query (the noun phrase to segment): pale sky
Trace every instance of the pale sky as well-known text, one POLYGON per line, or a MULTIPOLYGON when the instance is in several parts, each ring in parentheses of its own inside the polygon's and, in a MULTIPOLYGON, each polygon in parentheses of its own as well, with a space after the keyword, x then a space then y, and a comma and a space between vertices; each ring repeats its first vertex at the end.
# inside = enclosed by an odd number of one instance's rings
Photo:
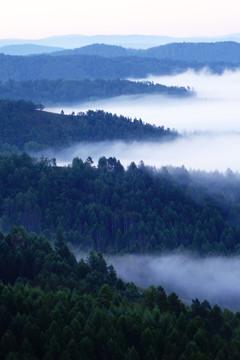
POLYGON ((240 0, 133 0, 28 0, 0 0, 0 39, 9 38, 22 38, 35 39, 55 35, 72 34, 95 35, 137 34, 156 35, 164 35, 180 37, 195 36, 213 36, 240 33, 240 0))

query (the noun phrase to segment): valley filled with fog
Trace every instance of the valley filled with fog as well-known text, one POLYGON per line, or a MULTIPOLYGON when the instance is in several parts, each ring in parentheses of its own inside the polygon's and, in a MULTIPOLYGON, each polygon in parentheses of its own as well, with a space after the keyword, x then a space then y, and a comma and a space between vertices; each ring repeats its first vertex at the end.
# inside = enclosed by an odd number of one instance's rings
POLYGON ((142 160, 147 165, 154 166, 158 168, 162 166, 184 166, 188 169, 196 169, 209 171, 213 171, 217 170, 224 173, 228 169, 235 171, 240 171, 240 163, 238 155, 240 152, 240 135, 234 134, 222 134, 218 136, 214 136, 209 134, 199 135, 185 136, 179 139, 173 141, 161 143, 153 142, 139 142, 135 141, 130 143, 119 141, 109 141, 94 143, 82 143, 60 151, 48 150, 43 154, 49 158, 56 157, 58 165, 65 165, 71 162, 74 157, 82 158, 85 161, 90 155, 96 165, 99 158, 103 156, 109 157, 113 156, 120 160, 125 169, 133 161, 138 165, 142 160))
MULTIPOLYGON (((240 285, 239 281, 240 265, 240 256, 222 256, 202 257, 189 253, 178 253, 176 252, 172 254, 168 253, 159 255, 134 254, 116 255, 105 255, 107 263, 113 265, 119 277, 125 281, 132 282, 140 288, 144 289, 152 285, 156 287, 160 285, 164 288, 167 293, 175 292, 188 306, 196 298, 201 302, 206 300, 212 305, 217 304, 223 308, 227 308, 233 311, 239 311, 240 293, 240 285)), ((77 259, 86 259, 89 255, 76 252, 77 259)))
POLYGON ((190 254, 186 255, 176 254, 167 254, 158 256, 144 255, 130 255, 109 257, 108 262, 114 266, 118 274, 122 279, 133 282, 137 285, 144 288, 151 285, 158 286, 160 283, 168 293, 175 292, 184 300, 188 303, 193 299, 198 298, 201 302, 207 299, 212 306, 217 302, 220 306, 235 310, 239 309, 240 293, 239 273, 240 273, 240 257, 215 257, 201 258, 190 254))
MULTIPOLYGON (((199 170, 211 172, 212 176, 215 170, 224 173, 230 169, 234 172, 240 172, 240 72, 226 72, 222 75, 213 75, 206 71, 199 73, 189 72, 175 76, 151 77, 142 80, 152 81, 169 86, 189 86, 196 94, 191 98, 187 99, 164 97, 155 95, 131 96, 124 96, 111 99, 95 101, 68 107, 46 109, 55 112, 59 112, 63 109, 65 114, 99 109, 137 119, 141 118, 143 122, 176 129, 181 136, 177 139, 164 142, 136 142, 127 143, 122 141, 90 143, 82 143, 56 153, 50 149, 45 155, 56 158, 59 164, 66 164, 71 163, 73 157, 79 157, 85 160, 90 155, 96 163, 101 156, 115 156, 126 168, 133 160, 137 165, 142 160, 146 164, 158 168, 162 166, 179 167, 183 166, 189 170, 199 170)), ((240 257, 212 257, 202 258, 191 255, 167 255, 158 256, 132 255, 114 256, 108 258, 108 262, 114 265, 119 276, 128 281, 132 281, 138 285, 144 287, 161 284, 169 294, 174 291, 182 298, 189 302, 197 297, 202 301, 206 299, 212 304, 217 303, 223 307, 227 307, 233 310, 238 309, 240 298, 239 276, 240 270, 240 257)), ((210 191, 222 191, 219 181, 205 173, 204 180, 206 187, 210 191)), ((199 174, 192 172, 193 181, 200 182, 199 174)), ((222 177, 220 183, 230 183, 230 177, 226 176, 225 181, 222 177)))
POLYGON ((138 142, 128 143, 118 142, 82 143, 69 149, 56 153, 50 150, 43 155, 50 156, 55 156, 59 164, 70 163, 73 157, 78 156, 84 160, 90 155, 96 162, 100 156, 114 156, 127 166, 133 161, 138 164, 141 160, 146 164, 158 167, 171 165, 176 166, 184 166, 188 169, 197 169, 209 171, 219 171, 224 172, 229 168, 234 171, 240 171, 240 163, 238 158, 240 147, 240 72, 227 71, 222 75, 211 74, 207 70, 197 73, 192 71, 174 76, 152 77, 140 80, 152 81, 169 86, 187 86, 194 90, 197 94, 190 98, 174 98, 157 95, 141 95, 123 96, 110 99, 95 101, 63 107, 53 107, 45 110, 59 112, 63 109, 66 114, 74 112, 83 112, 90 109, 95 110, 99 109, 133 118, 141 118, 144 122, 177 130, 182 137, 174 141, 162 143, 138 142))
POLYGON ((240 1, 156 1, 63 1, 21 2, 4 0, 1 7, 0 58, 0 360, 240 360, 240 20, 240 1))
POLYGON ((236 72, 227 71, 222 75, 211 74, 207 70, 197 73, 189 69, 188 72, 174 76, 161 76, 163 77, 150 76, 146 79, 130 79, 137 81, 150 81, 168 86, 181 86, 188 87, 196 92, 196 96, 189 98, 184 98, 164 97, 160 95, 140 95, 122 96, 110 99, 94 101, 62 107, 54 107, 49 110, 59 113, 62 109, 67 113, 99 109, 113 113, 139 119, 140 118, 145 122, 159 126, 164 125, 165 127, 174 128, 180 133, 202 132, 210 132, 214 133, 229 132, 240 132, 240 71, 236 72))

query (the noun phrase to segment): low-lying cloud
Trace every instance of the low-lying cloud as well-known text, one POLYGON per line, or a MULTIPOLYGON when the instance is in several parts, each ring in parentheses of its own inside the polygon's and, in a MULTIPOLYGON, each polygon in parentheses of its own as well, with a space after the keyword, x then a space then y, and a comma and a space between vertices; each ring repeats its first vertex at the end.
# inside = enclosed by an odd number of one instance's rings
POLYGON ((189 169, 212 171, 218 170, 224 172, 229 168, 233 171, 240 171, 240 162, 239 158, 240 150, 240 134, 229 134, 216 135, 204 134, 192 136, 184 136, 177 140, 166 142, 136 142, 111 141, 91 143, 81 143, 57 152, 53 150, 43 151, 37 156, 45 155, 49 158, 55 157, 59 165, 66 165, 72 162, 73 157, 77 157, 82 158, 84 162, 90 155, 96 164, 101 156, 109 157, 114 156, 127 168, 133 160, 137 165, 141 160, 147 165, 155 166, 157 168, 164 166, 173 166, 177 167, 184 166, 189 169))
MULTIPOLYGON (((188 86, 196 91, 196 96, 192 98, 179 98, 164 97, 160 95, 142 95, 122 96, 114 98, 95 101, 63 107, 65 113, 84 111, 91 109, 95 110, 99 109, 118 114, 134 118, 141 118, 144 122, 176 129, 181 133, 198 131, 227 132, 240 132, 240 71, 231 72, 227 71, 222 75, 210 74, 206 70, 199 73, 191 71, 174 76, 167 76, 157 77, 151 76, 147 79, 142 79, 170 86, 188 86)), ((57 112, 61 111, 60 107, 48 109, 57 112)))
POLYGON ((152 255, 130 255, 114 257, 110 257, 108 260, 115 268, 119 277, 126 281, 133 282, 142 287, 155 286, 162 285, 168 293, 175 292, 183 299, 187 301, 197 298, 201 301, 207 300, 212 304, 218 304, 223 308, 227 307, 235 311, 240 311, 240 284, 239 280, 240 268, 240 257, 213 257, 203 258, 187 255, 174 254, 172 255, 162 255, 156 256, 152 255))
MULTIPOLYGON (((188 169, 196 169, 210 171, 218 170, 224 172, 229 168, 234 171, 240 171, 240 163, 238 154, 240 153, 240 71, 231 72, 227 71, 222 75, 211 74, 206 70, 199 73, 191 71, 174 76, 150 77, 146 80, 171 86, 188 86, 195 89, 197 95, 193 98, 179 99, 154 95, 144 95, 122 96, 116 98, 96 101, 63 108, 66 113, 99 109, 134 118, 140 118, 145 122, 175 129, 182 134, 182 138, 168 143, 146 142, 134 142, 130 143, 118 142, 83 143, 54 155, 59 163, 69 163, 75 155, 84 159, 91 155, 96 162, 100 156, 114 156, 127 166, 133 161, 138 164, 142 160, 148 165, 159 167, 164 166, 184 166, 188 169)), ((61 108, 52 108, 51 111, 61 112, 61 108)))

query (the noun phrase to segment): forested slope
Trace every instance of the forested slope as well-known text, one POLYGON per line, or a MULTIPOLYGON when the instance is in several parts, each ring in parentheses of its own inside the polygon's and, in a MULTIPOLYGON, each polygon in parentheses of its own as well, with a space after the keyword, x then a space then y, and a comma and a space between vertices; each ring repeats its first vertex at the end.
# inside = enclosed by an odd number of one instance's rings
MULTIPOLYGON (((37 161, 25 154, 19 155, 0 156, 0 196, 1 200, 0 217, 1 230, 7 232, 13 224, 24 226, 29 231, 43 233, 51 239, 59 225, 63 228, 67 240, 85 250, 92 248, 105 252, 160 252, 168 250, 187 249, 200 254, 228 254, 239 253, 240 232, 239 225, 239 206, 240 192, 237 184, 234 196, 235 200, 231 203, 226 202, 222 195, 212 195, 207 192, 204 186, 200 187, 189 179, 187 175, 183 186, 165 169, 158 172, 141 164, 137 167, 133 162, 126 171, 115 158, 100 158, 96 168, 89 158, 85 163, 77 158, 73 159, 72 166, 64 167, 57 167, 55 162, 44 159, 37 161)), ((230 182, 225 190, 227 194, 232 186, 230 182)))
POLYGON ((141 120, 132 119, 121 116, 114 115, 100 111, 90 111, 74 115, 58 114, 42 111, 42 105, 35 105, 31 102, 20 101, 0 100, 0 124, 1 128, 0 135, 0 151, 17 150, 36 151, 46 147, 61 148, 69 146, 82 141, 94 141, 115 140, 119 139, 127 141, 138 140, 142 139, 157 140, 172 139, 176 137, 177 133, 163 127, 155 127, 149 124, 143 124, 141 120))
POLYGON ((50 80, 65 79, 76 80, 88 78, 92 79, 101 78, 105 79, 122 78, 141 78, 145 77, 149 74, 169 74, 187 69, 189 65, 167 60, 160 61, 156 59, 149 59, 134 57, 123 57, 111 59, 107 59, 99 56, 75 55, 63 56, 39 55, 31 56, 11 56, 0 54, 0 79, 5 81, 10 79, 19 81, 24 80, 46 79, 50 80))
POLYGON ((144 82, 136 82, 125 80, 121 80, 117 79, 113 80, 102 80, 104 79, 92 80, 86 79, 77 81, 71 80, 60 80, 42 80, 16 81, 11 80, 4 82, 0 82, 0 99, 12 99, 17 100, 22 99, 32 101, 36 103, 41 103, 45 105, 50 104, 55 104, 73 103, 112 97, 124 95, 147 94, 156 94, 175 97, 188 97, 194 94, 183 87, 168 87, 163 85, 144 82))
POLYGON ((89 78, 90 79, 106 79, 145 78, 150 75, 168 75, 183 72, 191 68, 197 71, 207 66, 211 71, 219 73, 223 72, 226 68, 235 69, 239 65, 229 62, 221 62, 217 59, 216 62, 184 61, 177 60, 149 58, 144 57, 130 56, 107 58, 98 56, 78 55, 58 56, 46 55, 24 56, 12 56, 0 54, 0 81, 12 80, 21 81, 41 79, 55 80, 60 79, 77 80, 89 78))
POLYGON ((190 359, 211 360, 217 359, 238 360, 240 356, 239 328, 240 324, 239 313, 234 314, 227 310, 223 311, 216 305, 211 307, 207 301, 200 303, 197 299, 193 301, 191 307, 186 308, 175 293, 167 295, 162 287, 151 287, 140 293, 134 284, 130 283, 125 284, 117 277, 113 266, 108 266, 100 253, 89 252, 88 260, 77 262, 64 243, 60 228, 55 240, 55 251, 45 238, 27 234, 23 229, 15 227, 7 236, 0 235, 0 304, 0 350, 2 359, 26 360, 49 359, 70 360, 78 359, 89 360, 102 359, 130 360, 135 359, 144 360, 157 359, 186 360, 190 359))

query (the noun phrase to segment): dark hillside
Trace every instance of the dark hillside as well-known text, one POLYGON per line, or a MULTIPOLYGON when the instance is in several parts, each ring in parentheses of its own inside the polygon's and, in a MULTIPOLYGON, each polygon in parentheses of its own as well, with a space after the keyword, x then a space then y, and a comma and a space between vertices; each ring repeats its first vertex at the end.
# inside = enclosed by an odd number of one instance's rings
POLYGON ((101 253, 90 252, 86 260, 77 261, 65 244, 61 228, 58 229, 54 250, 45 238, 27 234, 22 228, 15 227, 5 236, 0 233, 0 314, 1 318, 0 337, 1 359, 62 360, 98 360, 113 359, 117 360, 190 359, 208 360, 213 359, 236 360, 240 357, 240 344, 238 332, 239 324, 239 311, 235 314, 227 310, 222 311, 217 305, 212 307, 207 301, 201 302, 197 299, 193 300, 191 306, 186 307, 175 293, 167 294, 161 285, 156 288, 152 286, 140 292, 133 283, 123 283, 112 266, 108 266, 101 253))
POLYGON ((90 79, 106 79, 145 78, 150 75, 167 75, 186 71, 187 69, 191 68, 197 71, 207 66, 214 72, 221 73, 225 68, 235 69, 237 65, 230 62, 222 62, 218 59, 215 63, 207 62, 200 62, 200 59, 193 62, 185 60, 185 61, 166 59, 161 59, 141 57, 131 56, 108 58, 97 56, 80 55, 58 56, 45 55, 23 56, 12 56, 0 54, 0 81, 12 80, 21 81, 41 79, 55 80, 60 79, 77 80, 89 78, 90 79))
POLYGON ((161 59, 161 60, 166 59, 175 61, 194 62, 196 61, 200 63, 219 62, 240 63, 240 44, 232 41, 226 41, 224 42, 217 42, 207 43, 201 42, 195 43, 187 42, 166 44, 154 47, 144 50, 128 49, 118 46, 99 44, 95 44, 86 46, 72 50, 65 50, 55 53, 59 55, 72 55, 76 54, 81 55, 91 55, 109 58, 109 57, 130 56, 150 58, 161 59))
POLYGON ((32 101, 36 103, 51 104, 61 104, 66 103, 81 102, 89 100, 107 98, 124 95, 147 94, 156 94, 175 97, 187 97, 193 95, 193 93, 183 87, 168 87, 163 85, 150 83, 136 82, 125 80, 113 79, 115 80, 102 80, 104 79, 91 80, 85 79, 76 81, 72 80, 47 80, 11 81, 0 82, 0 99, 11 99, 15 100, 22 99, 32 101))
MULTIPOLYGON (((9 156, 0 156, 0 197, 1 201, 0 212, 0 229, 5 232, 13 224, 24 226, 27 230, 45 234, 51 238, 56 233, 57 227, 61 226, 68 241, 85 250, 91 248, 105 252, 138 252, 145 253, 171 251, 178 249, 187 249, 200 254, 228 254, 239 253, 240 232, 239 225, 239 207, 240 191, 236 183, 235 196, 236 200, 231 204, 227 204, 221 195, 217 197, 208 193, 205 188, 193 183, 186 172, 184 189, 165 169, 158 171, 145 167, 142 163, 137 167, 133 162, 126 171, 115 158, 100 158, 96 168, 89 157, 85 162, 77 158, 73 159, 72 166, 64 167, 57 167, 54 160, 42 159, 38 161, 31 159, 26 153, 19 156, 13 154, 9 156), (198 202, 195 202, 192 194, 197 194, 198 202), (235 221, 231 226, 229 221, 233 216, 235 221)), ((224 191, 229 192, 231 184, 224 191)))
POLYGON ((41 105, 37 106, 30 102, 26 102, 22 100, 16 101, 4 100, 0 100, 0 123, 1 127, 0 138, 0 146, 3 151, 5 145, 15 146, 21 150, 40 150, 41 148, 48 147, 62 148, 83 141, 125 140, 127 141, 145 139, 152 139, 159 140, 172 139, 177 136, 176 132, 171 132, 170 129, 164 129, 164 127, 157 127, 147 124, 143 124, 141 120, 134 120, 121 116, 114 115, 100 111, 90 111, 74 115, 56 114, 39 110, 41 105))
POLYGON ((167 59, 192 62, 197 61, 203 63, 222 62, 226 62, 240 64, 240 44, 235 42, 225 41, 227 42, 205 43, 176 43, 164 45, 145 50, 140 53, 135 55, 140 56, 161 59, 167 59))

